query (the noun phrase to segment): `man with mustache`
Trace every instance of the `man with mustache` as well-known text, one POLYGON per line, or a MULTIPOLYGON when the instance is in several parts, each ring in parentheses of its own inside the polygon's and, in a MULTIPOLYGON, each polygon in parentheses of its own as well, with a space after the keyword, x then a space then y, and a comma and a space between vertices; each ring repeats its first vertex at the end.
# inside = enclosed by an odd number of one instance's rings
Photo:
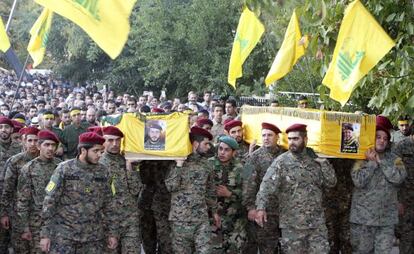
POLYGON ((336 179, 334 170, 327 160, 310 156, 306 145, 308 140, 307 135, 306 125, 300 124, 294 124, 286 129, 288 139, 289 151, 281 155, 271 164, 266 173, 261 184, 256 199, 256 206, 257 210, 256 221, 262 228, 267 219, 267 209, 272 196, 277 194, 279 202, 279 221, 282 234, 280 240, 281 246, 283 253, 329 253, 329 244, 327 238, 327 230, 325 222, 324 210, 322 206, 322 192, 324 187, 333 187, 336 183, 336 179))
POLYGON ((58 137, 52 132, 47 130, 43 130, 38 133, 37 149, 39 150, 39 156, 29 162, 22 168, 21 173, 18 179, 17 192, 17 205, 16 203, 18 232, 21 232, 21 239, 29 242, 31 252, 36 253, 43 253, 39 247, 42 220, 40 216, 44 197, 46 195, 45 188, 53 172, 61 160, 54 157, 59 141, 58 137))

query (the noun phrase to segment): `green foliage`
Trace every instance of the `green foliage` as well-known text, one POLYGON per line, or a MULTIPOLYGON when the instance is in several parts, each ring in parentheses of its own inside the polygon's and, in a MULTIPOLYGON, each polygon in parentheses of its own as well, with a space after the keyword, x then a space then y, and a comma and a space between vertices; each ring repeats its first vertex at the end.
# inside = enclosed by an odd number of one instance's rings
MULTIPOLYGON (((404 112, 413 113, 414 103, 413 83, 414 27, 412 1, 378 0, 363 1, 367 8, 396 42, 397 44, 371 72, 360 81, 351 98, 350 103, 343 108, 328 97, 329 89, 320 84, 331 60, 345 7, 351 2, 347 0, 248 0, 234 1, 212 0, 138 0, 130 19, 131 31, 126 46, 118 59, 112 60, 78 27, 64 18, 55 15, 45 60, 39 68, 50 68, 64 77, 74 81, 92 80, 104 84, 108 84, 119 91, 126 91, 137 94, 145 90, 152 90, 156 93, 165 88, 168 96, 185 96, 188 91, 193 90, 200 92, 207 89, 223 94, 242 95, 263 95, 269 92, 263 81, 283 40, 284 34, 294 8, 300 17, 302 34, 311 35, 310 44, 306 54, 288 75, 273 87, 273 93, 281 91, 319 93, 322 102, 326 108, 345 111, 361 110, 372 113, 382 113, 396 117, 404 112), (227 83, 228 64, 237 25, 243 5, 246 5, 258 15, 265 25, 266 31, 262 39, 244 64, 243 77, 237 80, 237 89, 233 90, 227 83)), ((19 1, 18 10, 12 24, 11 31, 13 45, 21 59, 25 59, 30 28, 42 9, 32 1, 19 1)), ((4 17, 11 6, 12 0, 6 0, 0 4, 0 14, 4 17)))

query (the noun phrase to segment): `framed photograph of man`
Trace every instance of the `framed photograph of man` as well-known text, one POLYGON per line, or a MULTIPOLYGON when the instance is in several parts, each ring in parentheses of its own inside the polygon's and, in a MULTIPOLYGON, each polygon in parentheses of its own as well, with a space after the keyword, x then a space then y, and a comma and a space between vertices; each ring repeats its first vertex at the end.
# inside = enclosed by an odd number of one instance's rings
POLYGON ((359 145, 360 129, 361 127, 359 123, 342 123, 341 128, 342 126, 341 137, 341 153, 358 153, 359 145))
POLYGON ((162 120, 150 120, 145 122, 145 128, 144 149, 147 150, 165 151, 166 133, 166 121, 162 120))

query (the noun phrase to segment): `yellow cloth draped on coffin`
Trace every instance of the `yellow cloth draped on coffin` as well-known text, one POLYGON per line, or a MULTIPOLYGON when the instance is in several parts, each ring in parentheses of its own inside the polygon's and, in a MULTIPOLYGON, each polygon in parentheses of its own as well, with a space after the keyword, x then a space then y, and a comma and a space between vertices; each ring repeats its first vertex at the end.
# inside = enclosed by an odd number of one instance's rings
POLYGON ((308 133, 308 147, 312 148, 318 153, 328 156, 339 158, 364 159, 366 150, 375 145, 375 115, 361 115, 349 113, 338 112, 310 109, 262 107, 242 106, 241 119, 243 123, 245 140, 250 144, 254 139, 261 146, 261 122, 268 122, 274 124, 280 128, 283 132, 280 136, 280 144, 287 149, 287 136, 284 132, 286 128, 293 124, 298 123, 306 124, 308 133), (347 146, 346 133, 347 129, 352 129, 353 131, 347 131, 350 135, 348 140, 358 140, 356 147, 347 146))
POLYGON ((128 113, 123 115, 121 121, 116 125, 124 134, 123 144, 122 149, 124 152, 131 153, 169 157, 187 157, 192 151, 192 147, 189 138, 189 134, 188 115, 183 113, 178 113, 150 115, 130 114, 128 113), (148 128, 158 127, 155 130, 160 127, 162 145, 148 145, 148 128))

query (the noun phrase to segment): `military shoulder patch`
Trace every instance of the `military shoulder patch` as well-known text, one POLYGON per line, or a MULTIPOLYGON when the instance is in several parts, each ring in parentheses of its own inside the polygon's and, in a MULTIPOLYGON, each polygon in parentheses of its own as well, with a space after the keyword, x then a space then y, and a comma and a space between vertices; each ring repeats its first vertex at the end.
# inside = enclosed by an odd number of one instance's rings
POLYGON ((397 166, 401 167, 401 166, 405 165, 404 164, 401 158, 399 157, 397 157, 394 161, 394 165, 397 166))
POLYGON ((49 193, 53 191, 54 190, 56 186, 55 181, 54 183, 51 179, 46 187, 46 191, 49 193))
POLYGON ((357 171, 361 169, 362 165, 365 161, 363 160, 356 160, 353 166, 352 171, 357 171))

